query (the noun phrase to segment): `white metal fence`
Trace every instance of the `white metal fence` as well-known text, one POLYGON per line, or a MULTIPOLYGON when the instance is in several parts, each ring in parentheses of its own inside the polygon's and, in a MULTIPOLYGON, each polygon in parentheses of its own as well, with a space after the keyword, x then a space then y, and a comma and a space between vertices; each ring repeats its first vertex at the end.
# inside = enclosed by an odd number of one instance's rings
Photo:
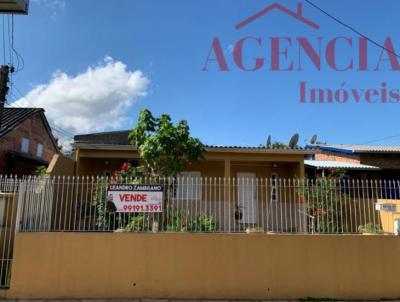
MULTIPOLYGON (((400 181, 319 179, 315 180, 248 178, 206 178, 196 177, 121 179, 110 179, 99 177, 58 177, 34 178, 21 180, 19 185, 18 230, 24 232, 60 231, 95 232, 259 232, 319 234, 384 233, 384 226, 381 213, 376 210, 377 199, 400 199, 400 181), (108 188, 110 184, 160 185, 163 191, 162 212, 126 213, 117 211, 115 203, 109 199, 108 188)), ((3 185, 6 185, 7 179, 3 179, 3 185)))
POLYGON ((11 271, 14 240, 14 236, 16 228, 16 220, 18 200, 19 194, 18 196, 20 182, 17 178, 9 177, 4 177, 0 175, 0 288, 4 288, 9 286, 10 282, 11 271))

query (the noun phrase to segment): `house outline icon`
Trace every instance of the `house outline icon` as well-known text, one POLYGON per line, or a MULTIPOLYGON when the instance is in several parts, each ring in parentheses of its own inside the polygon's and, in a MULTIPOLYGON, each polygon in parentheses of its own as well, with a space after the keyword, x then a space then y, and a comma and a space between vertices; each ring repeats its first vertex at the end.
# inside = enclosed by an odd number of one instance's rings
POLYGON ((281 11, 282 12, 311 27, 318 30, 320 27, 319 25, 304 17, 303 14, 303 8, 302 3, 298 3, 297 6, 297 12, 295 12, 280 4, 276 2, 268 6, 252 16, 239 23, 235 26, 236 30, 238 30, 248 25, 253 22, 257 19, 267 14, 276 9, 281 11))

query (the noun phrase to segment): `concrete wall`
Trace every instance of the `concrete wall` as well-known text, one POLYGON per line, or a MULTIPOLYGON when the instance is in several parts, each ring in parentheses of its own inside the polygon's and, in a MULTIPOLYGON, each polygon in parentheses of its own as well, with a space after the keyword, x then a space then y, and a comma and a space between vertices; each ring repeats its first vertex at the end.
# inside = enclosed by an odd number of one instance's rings
POLYGON ((400 298, 400 288, 398 284, 398 274, 400 267, 400 238, 385 236, 328 236, 241 234, 177 234, 49 233, 17 233, 11 283, 7 298, 151 298, 255 299, 283 299, 313 297, 317 298, 358 299, 400 298))

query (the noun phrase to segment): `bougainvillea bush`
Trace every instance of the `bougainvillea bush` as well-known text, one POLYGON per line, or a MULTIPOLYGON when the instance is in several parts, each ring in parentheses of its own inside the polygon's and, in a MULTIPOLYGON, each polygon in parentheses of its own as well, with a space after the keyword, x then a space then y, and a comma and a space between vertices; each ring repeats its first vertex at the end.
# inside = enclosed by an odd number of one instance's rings
POLYGON ((318 175, 316 179, 303 184, 301 191, 305 200, 307 200, 306 206, 306 210, 309 217, 309 231, 313 231, 317 233, 340 233, 349 231, 346 221, 342 215, 345 211, 344 205, 341 200, 344 200, 344 194, 340 189, 340 181, 343 176, 344 175, 331 169, 328 177, 318 175))
POLYGON ((143 178, 139 167, 133 167, 130 163, 126 162, 122 164, 122 165, 119 171, 117 171, 111 179, 106 179, 102 178, 98 179, 93 191, 92 202, 92 207, 94 208, 95 216, 95 225, 98 230, 103 230, 107 231, 125 227, 129 223, 131 214, 127 215, 125 214, 117 213, 115 206, 107 197, 107 189, 109 184, 116 183, 140 183, 143 178))

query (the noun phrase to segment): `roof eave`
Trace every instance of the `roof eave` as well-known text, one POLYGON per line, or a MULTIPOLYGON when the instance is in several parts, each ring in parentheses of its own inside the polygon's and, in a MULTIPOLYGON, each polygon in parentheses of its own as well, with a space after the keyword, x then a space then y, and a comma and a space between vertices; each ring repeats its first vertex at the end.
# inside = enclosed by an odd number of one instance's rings
POLYGON ((378 171, 383 170, 380 168, 370 168, 362 167, 358 168, 354 167, 334 167, 324 166, 324 167, 309 165, 310 164, 305 164, 306 167, 313 168, 318 170, 329 169, 340 169, 352 171, 378 171))
POLYGON ((76 150, 80 149, 85 150, 133 150, 133 151, 137 150, 137 147, 130 145, 124 145, 104 144, 94 144, 78 143, 74 143, 73 146, 76 150))
MULTIPOLYGON (((241 153, 246 152, 244 153, 269 154, 294 154, 298 155, 315 154, 316 152, 312 150, 288 149, 265 149, 235 148, 224 148, 205 148, 206 152, 231 153, 241 153)), ((138 150, 136 146, 128 145, 103 144, 94 144, 80 143, 76 143, 72 145, 75 149, 90 150, 134 150, 134 151, 138 150)))
POLYGON ((260 149, 254 148, 255 149, 247 148, 226 148, 220 147, 222 148, 205 148, 206 152, 210 152, 229 153, 241 153, 246 152, 244 153, 266 154, 290 154, 305 155, 309 154, 311 155, 316 153, 316 152, 312 150, 294 149, 266 149, 258 148, 260 149))

